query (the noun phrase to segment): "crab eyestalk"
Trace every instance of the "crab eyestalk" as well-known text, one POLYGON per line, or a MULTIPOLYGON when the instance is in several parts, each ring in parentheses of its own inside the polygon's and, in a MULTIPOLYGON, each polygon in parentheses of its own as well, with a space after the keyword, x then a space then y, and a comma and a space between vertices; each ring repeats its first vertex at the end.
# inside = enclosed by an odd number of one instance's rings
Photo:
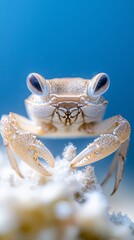
POLYGON ((37 95, 41 95, 45 97, 49 96, 50 91, 50 87, 48 81, 40 75, 36 73, 30 73, 27 78, 27 85, 29 89, 32 93, 37 95))
POLYGON ((107 74, 103 73, 98 73, 100 74, 95 75, 91 80, 88 85, 88 96, 92 98, 96 98, 95 99, 99 97, 101 95, 106 92, 109 87, 110 83, 110 80, 107 74))

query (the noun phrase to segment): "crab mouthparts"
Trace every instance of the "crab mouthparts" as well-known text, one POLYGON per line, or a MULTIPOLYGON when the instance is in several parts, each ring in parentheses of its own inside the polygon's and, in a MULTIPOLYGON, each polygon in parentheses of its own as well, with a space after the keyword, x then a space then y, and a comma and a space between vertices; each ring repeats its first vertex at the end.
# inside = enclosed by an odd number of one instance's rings
POLYGON ((72 125, 77 120, 79 115, 82 113, 81 106, 77 103, 71 102, 71 101, 69 102, 62 102, 56 105, 55 106, 55 114, 59 116, 58 117, 61 123, 62 123, 66 126, 72 125))

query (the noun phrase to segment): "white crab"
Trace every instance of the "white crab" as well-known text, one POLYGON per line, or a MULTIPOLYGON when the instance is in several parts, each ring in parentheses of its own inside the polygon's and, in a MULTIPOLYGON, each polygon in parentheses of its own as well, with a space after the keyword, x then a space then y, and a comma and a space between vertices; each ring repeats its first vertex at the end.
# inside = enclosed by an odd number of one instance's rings
POLYGON ((42 166, 38 158, 39 157, 43 158, 49 163, 51 167, 54 167, 54 158, 50 151, 46 148, 42 142, 36 139, 35 135, 41 136, 64 137, 98 136, 95 140, 91 143, 78 155, 73 159, 70 165, 71 168, 80 167, 92 163, 101 159, 118 150, 116 154, 110 169, 103 183, 108 179, 116 168, 117 168, 115 185, 112 194, 116 191, 122 178, 125 157, 126 157, 130 133, 130 125, 122 116, 117 115, 101 122, 107 103, 101 95, 109 88, 109 77, 104 73, 98 74, 91 79, 73 78, 58 78, 47 80, 37 73, 30 73, 27 78, 27 84, 32 94, 29 98, 25 100, 27 112, 31 120, 28 119, 14 113, 2 116, 1 123, 1 132, 11 165, 21 177, 22 176, 15 158, 14 153, 16 154, 30 166, 40 173, 47 176, 51 174, 42 166))

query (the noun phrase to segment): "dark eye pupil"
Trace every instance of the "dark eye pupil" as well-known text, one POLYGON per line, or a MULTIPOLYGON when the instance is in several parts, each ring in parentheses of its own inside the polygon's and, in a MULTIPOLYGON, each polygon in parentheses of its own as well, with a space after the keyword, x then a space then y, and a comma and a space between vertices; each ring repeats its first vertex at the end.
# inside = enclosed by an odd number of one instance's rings
POLYGON ((104 86, 107 82, 108 81, 107 76, 102 76, 99 80, 95 89, 95 93, 97 91, 104 86))
POLYGON ((30 84, 34 87, 37 91, 42 92, 41 86, 40 85, 36 77, 32 74, 30 74, 29 79, 30 84))

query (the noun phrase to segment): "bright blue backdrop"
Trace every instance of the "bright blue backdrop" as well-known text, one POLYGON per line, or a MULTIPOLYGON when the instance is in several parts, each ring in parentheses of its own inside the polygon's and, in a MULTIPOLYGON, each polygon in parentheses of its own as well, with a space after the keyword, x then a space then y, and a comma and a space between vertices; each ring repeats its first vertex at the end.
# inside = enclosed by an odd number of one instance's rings
MULTIPOLYGON (((69 76, 90 77, 99 72, 106 72, 111 77, 111 85, 109 91, 104 95, 109 101, 109 105, 105 117, 121 114, 130 121, 132 128, 134 127, 134 108, 133 104, 134 86, 134 75, 133 71, 134 65, 134 0, 53 0, 25 0, 21 1, 15 0, 10 1, 4 0, 0 0, 0 95, 0 115, 13 111, 25 115, 23 99, 30 95, 25 83, 26 76, 31 72, 37 72, 43 75, 47 78, 69 76)), ((132 135, 125 173, 125 182, 131 183, 134 179, 133 175, 134 167, 134 149, 133 147, 134 139, 132 135)), ((45 143, 55 155, 60 154, 67 141, 54 141, 46 140, 45 143)), ((101 161, 95 165, 98 172, 102 173, 110 162, 111 158, 107 160, 101 161)), ((74 143, 79 147, 78 151, 82 150, 90 140, 75 140, 74 143)))

